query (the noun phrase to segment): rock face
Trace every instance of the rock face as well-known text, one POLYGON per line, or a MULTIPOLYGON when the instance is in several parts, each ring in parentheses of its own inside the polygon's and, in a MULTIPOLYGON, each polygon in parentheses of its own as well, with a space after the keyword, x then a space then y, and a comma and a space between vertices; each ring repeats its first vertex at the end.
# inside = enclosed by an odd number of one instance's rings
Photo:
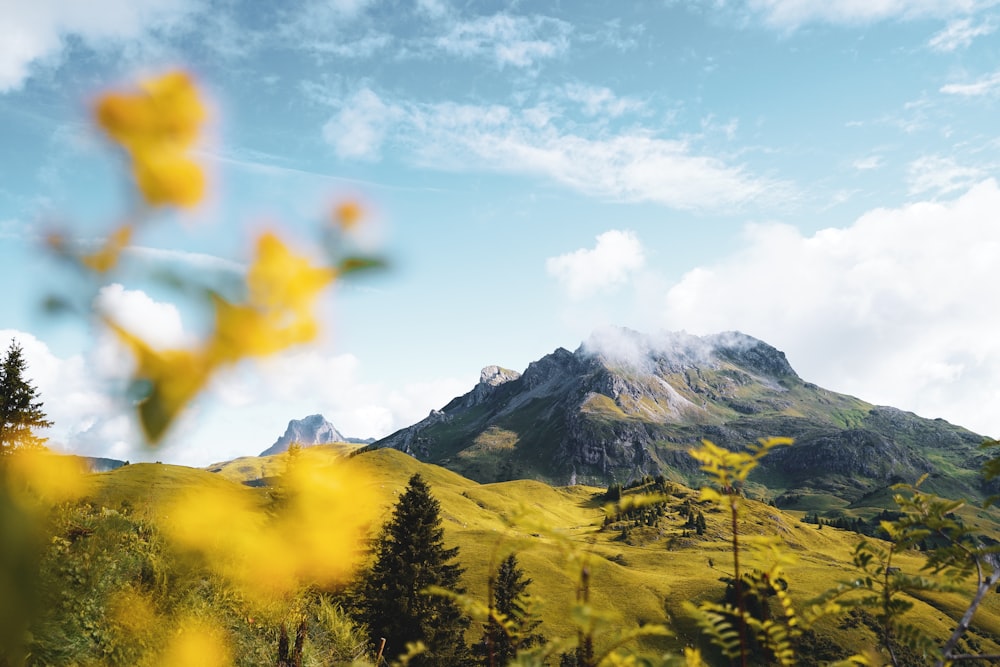
POLYGON ((597 332, 574 352, 561 348, 530 364, 522 375, 493 365, 483 369, 479 384, 422 421, 376 442, 372 447, 392 447, 483 482, 529 477, 556 484, 582 483, 605 485, 658 474, 689 483, 699 483, 700 469, 687 452, 703 438, 734 450, 765 436, 795 437, 795 447, 779 449, 766 459, 756 479, 766 479, 769 490, 809 489, 852 501, 898 480, 913 481, 923 473, 947 468, 970 480, 981 461, 979 436, 940 420, 930 420, 832 392, 801 380, 780 350, 738 331, 699 337, 683 333, 663 333, 651 337, 620 328, 597 332))
POLYGON ((520 373, 494 365, 490 365, 482 369, 479 382, 467 396, 468 400, 465 407, 471 407, 481 404, 494 394, 497 388, 507 382, 520 378, 520 373))
POLYGON ((314 414, 299 420, 291 420, 284 434, 276 440, 272 446, 262 452, 259 456, 267 456, 286 452, 291 444, 296 443, 305 447, 336 442, 371 442, 359 440, 355 438, 346 438, 337 431, 333 424, 329 422, 320 414, 314 414))

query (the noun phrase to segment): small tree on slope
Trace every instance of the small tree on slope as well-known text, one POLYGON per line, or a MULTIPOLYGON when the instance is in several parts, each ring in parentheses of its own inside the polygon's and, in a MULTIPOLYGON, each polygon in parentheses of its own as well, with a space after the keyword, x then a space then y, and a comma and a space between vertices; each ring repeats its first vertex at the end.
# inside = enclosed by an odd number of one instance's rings
POLYGON ((408 643, 423 642, 427 650, 409 661, 414 667, 468 665, 472 656, 463 636, 469 622, 453 599, 424 592, 431 585, 460 593, 465 592, 457 585, 463 570, 452 561, 457 557, 458 548, 445 549, 438 501, 430 494, 429 487, 419 474, 414 473, 394 509, 391 519, 384 527, 375 549, 376 558, 372 571, 362 585, 362 616, 376 645, 385 637, 387 655, 403 654, 408 643))
POLYGON ((47 440, 34 434, 34 429, 47 428, 53 424, 46 419, 36 388, 24 377, 27 366, 22 349, 16 341, 12 341, 0 366, 0 455, 11 453, 15 448, 36 447, 40 446, 47 440))
POLYGON ((484 633, 481 643, 475 648, 484 665, 491 667, 497 667, 509 664, 520 650, 543 644, 545 640, 543 636, 535 632, 542 621, 533 615, 530 606, 531 600, 527 589, 533 580, 525 577, 519 566, 515 555, 511 554, 500 565, 491 584, 493 600, 493 611, 502 617, 503 625, 493 616, 484 625, 484 633))

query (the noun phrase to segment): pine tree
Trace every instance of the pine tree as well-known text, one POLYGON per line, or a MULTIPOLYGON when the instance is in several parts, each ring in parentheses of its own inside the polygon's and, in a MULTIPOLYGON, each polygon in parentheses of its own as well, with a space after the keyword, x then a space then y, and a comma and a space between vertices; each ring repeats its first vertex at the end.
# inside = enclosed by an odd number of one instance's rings
POLYGON ((535 631, 542 621, 532 615, 530 607, 530 596, 527 590, 533 579, 524 577, 524 572, 520 569, 515 555, 511 554, 500 565, 491 586, 493 594, 492 608, 506 620, 506 630, 492 617, 484 626, 484 634, 481 642, 477 647, 477 653, 485 665, 492 667, 506 665, 514 659, 519 650, 525 649, 544 643, 544 637, 535 631))
POLYGON ((468 665, 472 655, 464 639, 464 632, 470 623, 453 599, 425 593, 427 587, 436 586, 460 593, 464 592, 458 585, 463 569, 453 561, 458 553, 458 548, 445 549, 438 501, 431 495, 429 487, 419 474, 414 474, 394 508, 392 516, 383 529, 376 546, 373 570, 362 584, 361 617, 368 627, 375 645, 384 637, 387 641, 387 655, 405 653, 407 643, 422 641, 427 650, 409 661, 414 667, 468 665))
POLYGON ((0 455, 10 453, 16 448, 39 447, 47 439, 35 436, 34 429, 50 427, 53 423, 47 420, 35 387, 24 377, 27 366, 22 349, 16 341, 12 341, 0 366, 0 455))

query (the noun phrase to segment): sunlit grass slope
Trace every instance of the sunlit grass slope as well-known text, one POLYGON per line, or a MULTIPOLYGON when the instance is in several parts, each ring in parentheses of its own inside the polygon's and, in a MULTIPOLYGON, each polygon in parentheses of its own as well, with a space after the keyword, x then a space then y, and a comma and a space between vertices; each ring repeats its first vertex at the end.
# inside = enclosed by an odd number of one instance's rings
MULTIPOLYGON (((226 478, 250 486, 266 486, 268 482, 274 480, 286 471, 287 463, 287 457, 280 456, 247 456, 208 466, 207 470, 226 478)), ((346 456, 363 446, 355 443, 331 443, 329 444, 310 446, 310 452, 326 452, 332 457, 346 456)))
MULTIPOLYGON (((156 518, 167 504, 177 498, 178 494, 189 492, 193 489, 206 490, 232 490, 237 485, 231 480, 205 470, 160 463, 135 463, 111 471, 92 475, 94 483, 93 499, 96 504, 111 508, 118 508, 124 501, 135 511, 156 518)), ((247 487, 242 492, 259 501, 263 509, 267 496, 260 490, 247 487)))
MULTIPOLYGON (((379 449, 353 457, 382 493, 381 521, 388 520, 393 504, 412 474, 420 472, 441 504, 447 544, 459 546, 467 594, 485 601, 488 576, 508 552, 515 551, 526 574, 534 580, 530 591, 543 601, 540 609, 549 637, 569 636, 574 631, 568 616, 577 594, 579 568, 584 565, 590 574, 590 604, 613 615, 622 629, 649 622, 669 622, 678 636, 665 644, 677 646, 695 642, 697 631, 684 617, 684 601, 720 600, 732 568, 728 518, 697 504, 697 492, 677 485, 658 526, 637 528, 623 541, 620 529, 604 528, 603 489, 580 486, 554 488, 540 482, 524 480, 481 485, 441 467, 425 464, 394 449, 379 449), (701 536, 685 525, 684 503, 703 509, 707 528, 701 536)), ((218 473, 161 464, 135 464, 96 476, 95 502, 114 507, 124 501, 155 516, 157 507, 181 489, 239 486, 266 507, 272 491, 259 481, 279 478, 284 466, 283 456, 238 460, 210 468, 218 473)), ((800 522, 801 512, 785 512, 766 504, 748 500, 740 531, 744 536, 779 535, 796 561, 788 568, 790 593, 800 604, 837 584, 857 577, 850 558, 860 537, 854 533, 800 522)), ((934 595, 917 601, 911 621, 944 639, 971 598, 972 585, 967 595, 934 595)), ((1000 650, 1000 596, 992 595, 975 618, 973 637, 982 650, 1000 650)), ((829 620, 818 625, 817 630, 842 645, 857 649, 874 645, 874 634, 862 624, 829 620)), ((922 562, 917 552, 898 556, 894 564, 915 575, 922 562)), ((345 454, 344 448, 330 447, 319 451, 337 459, 345 454)), ((743 568, 761 567, 748 552, 743 558, 743 568)))

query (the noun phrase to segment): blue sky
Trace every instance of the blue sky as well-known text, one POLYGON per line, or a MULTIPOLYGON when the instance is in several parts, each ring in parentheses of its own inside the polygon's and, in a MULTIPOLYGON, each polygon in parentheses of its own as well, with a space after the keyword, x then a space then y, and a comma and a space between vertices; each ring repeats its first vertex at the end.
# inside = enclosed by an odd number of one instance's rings
MULTIPOLYGON (((89 3, 15 0, 0 29, 0 260, 9 291, 0 305, 0 338, 19 337, 54 425, 51 443, 81 453, 202 465, 266 449, 290 420, 320 411, 347 435, 379 437, 414 422, 475 385, 481 367, 494 363, 517 370, 559 346, 573 349, 604 325, 705 334, 736 328, 777 346, 806 380, 868 400, 946 419, 985 434, 1000 435, 1000 297, 1000 186, 1000 3, 980 0, 727 0, 639 2, 450 2, 446 0, 337 0, 264 3, 233 0, 94 0, 89 3), (358 242, 387 256, 390 270, 339 286, 323 305, 328 334, 317 345, 221 376, 158 451, 138 448, 135 427, 113 392, 129 361, 103 334, 80 319, 45 316, 39 306, 48 293, 76 289, 75 279, 39 248, 42 233, 56 223, 85 240, 107 229, 130 205, 127 170, 88 120, 95 95, 179 66, 191 71, 211 104, 211 126, 196 155, 208 170, 213 196, 194 212, 164 217, 137 241, 136 266, 224 272, 243 270, 253 235, 269 225, 304 243, 313 237, 335 202, 358 197, 370 215, 358 242)), ((95 297, 124 322, 165 345, 191 340, 198 314, 178 296, 126 270, 95 297)))

